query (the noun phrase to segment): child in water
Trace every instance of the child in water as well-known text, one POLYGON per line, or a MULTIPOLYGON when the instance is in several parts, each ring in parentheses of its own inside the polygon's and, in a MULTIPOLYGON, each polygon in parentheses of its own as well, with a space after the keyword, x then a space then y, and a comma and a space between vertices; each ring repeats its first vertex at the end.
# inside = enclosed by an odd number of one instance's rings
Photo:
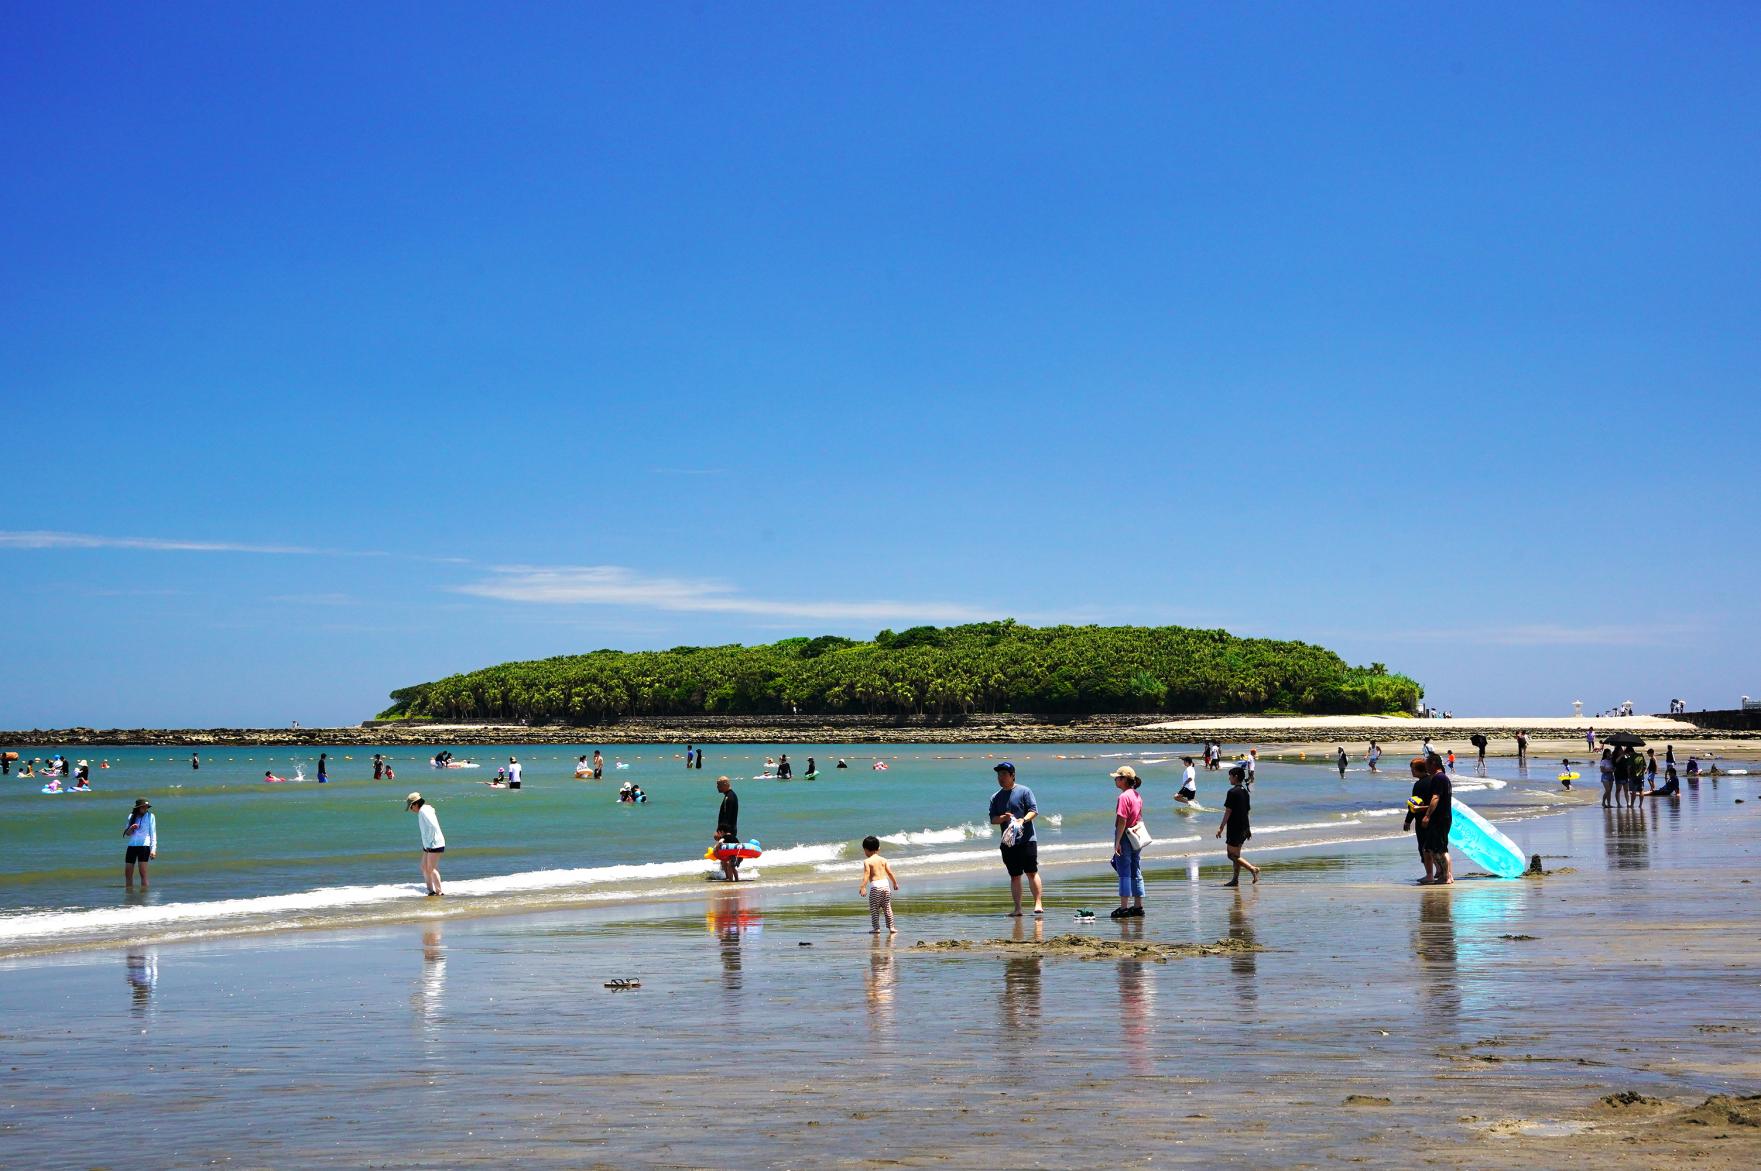
POLYGON ((863 878, 858 894, 865 894, 868 899, 871 918, 871 934, 879 934, 881 920, 884 914, 888 935, 896 934, 890 892, 886 884, 890 882, 891 890, 899 890, 899 883, 888 863, 879 853, 880 843, 877 837, 869 835, 861 842, 865 857, 863 878))

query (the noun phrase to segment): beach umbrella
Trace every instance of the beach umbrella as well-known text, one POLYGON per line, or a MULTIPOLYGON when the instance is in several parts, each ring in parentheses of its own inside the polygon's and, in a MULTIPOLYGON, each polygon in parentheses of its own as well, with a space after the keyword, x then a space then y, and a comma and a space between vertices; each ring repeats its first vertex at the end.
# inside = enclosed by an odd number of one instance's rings
POLYGON ((1618 747, 1638 747, 1645 746, 1646 741, 1635 734, 1623 731, 1602 737, 1601 741, 1604 745, 1618 747))

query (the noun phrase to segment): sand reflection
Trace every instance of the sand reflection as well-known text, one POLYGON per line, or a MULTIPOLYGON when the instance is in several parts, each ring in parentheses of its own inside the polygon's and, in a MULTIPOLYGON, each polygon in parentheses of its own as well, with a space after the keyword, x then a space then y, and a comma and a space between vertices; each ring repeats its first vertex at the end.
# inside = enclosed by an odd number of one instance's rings
POLYGON ((723 986, 730 991, 739 991, 743 984, 742 942, 747 933, 756 934, 762 930, 762 915, 750 907, 743 893, 731 893, 713 900, 706 913, 706 923, 710 932, 718 939, 718 954, 721 963, 723 986))
POLYGON ((156 952, 129 952, 125 961, 125 976, 130 988, 131 1001, 130 1008, 135 1015, 144 1016, 149 1012, 156 989, 158 977, 156 952))
POLYGON ((1458 944, 1454 914, 1454 887, 1433 887, 1420 892, 1417 923, 1413 935, 1413 950, 1418 962, 1419 998, 1424 1018, 1445 1025, 1452 1033, 1459 1023, 1461 1004, 1458 958, 1458 944))
POLYGON ((439 921, 425 927, 422 936, 422 963, 412 997, 412 1003, 421 1024, 431 1026, 437 1023, 443 1004, 446 981, 446 951, 443 939, 443 929, 439 921))
POLYGON ((878 1035, 890 1036, 894 1025, 894 1006, 896 975, 892 938, 878 935, 871 942, 869 962, 865 978, 868 1018, 871 1031, 878 1035))

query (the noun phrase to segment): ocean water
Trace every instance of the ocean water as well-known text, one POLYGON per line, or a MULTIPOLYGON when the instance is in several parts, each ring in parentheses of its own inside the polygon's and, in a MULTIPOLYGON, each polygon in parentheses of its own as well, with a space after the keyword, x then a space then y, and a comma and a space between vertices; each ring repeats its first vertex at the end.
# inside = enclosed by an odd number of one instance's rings
MULTIPOLYGON (((92 761, 93 794, 43 795, 40 780, 0 779, 0 955, 119 940, 198 938, 243 931, 384 921, 430 912, 419 881, 417 820, 403 808, 406 793, 420 790, 439 813, 449 847, 443 861, 447 913, 539 909, 551 905, 699 893, 713 868, 704 858, 719 805, 713 779, 728 773, 741 799, 741 836, 760 839, 766 853, 743 872, 768 885, 830 883, 858 876, 861 837, 875 833, 901 875, 956 872, 996 866, 997 831, 986 821, 995 761, 1010 758, 1038 800, 1041 861, 1107 861, 1115 792, 1108 773, 1129 762, 1145 776, 1146 821, 1157 840, 1149 861, 1213 853, 1226 774, 1200 770, 1200 813, 1173 811, 1182 765, 1168 746, 710 746, 705 770, 685 770, 682 748, 604 745, 604 780, 573 780, 573 762, 595 746, 453 747, 456 760, 478 761, 480 769, 434 770, 426 747, 386 750, 397 779, 371 780, 372 747, 331 753, 328 785, 315 784, 317 751, 221 748, 203 752, 200 771, 189 768, 189 753, 156 748, 61 750, 49 745, 22 750, 26 758, 60 752, 92 761), (136 796, 153 802, 161 838, 150 894, 127 893, 122 885, 123 827, 136 796), (511 754, 525 766, 522 791, 496 790, 483 784, 511 754), (796 768, 793 782, 759 779, 766 759, 787 752, 796 768), (648 804, 620 805, 614 796, 626 778, 644 786, 648 804), (290 777, 303 766, 307 783, 265 784, 264 771, 290 777), (801 780, 810 755, 818 760, 819 780, 801 780)), ((1329 762, 1264 759, 1254 791, 1254 850, 1395 835, 1409 783, 1402 770, 1371 773, 1357 761, 1342 780, 1329 762)), ((1457 794, 1495 821, 1521 819, 1591 798, 1583 791, 1564 797, 1545 767, 1520 776, 1509 762, 1495 762, 1491 776, 1460 775, 1457 794)))

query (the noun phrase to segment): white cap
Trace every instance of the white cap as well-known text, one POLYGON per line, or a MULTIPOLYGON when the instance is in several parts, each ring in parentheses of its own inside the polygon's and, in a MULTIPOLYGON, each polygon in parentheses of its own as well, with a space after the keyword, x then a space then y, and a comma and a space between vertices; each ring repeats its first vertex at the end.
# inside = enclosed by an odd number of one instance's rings
POLYGON ((422 800, 420 792, 411 792, 406 799, 406 805, 412 805, 422 800))

